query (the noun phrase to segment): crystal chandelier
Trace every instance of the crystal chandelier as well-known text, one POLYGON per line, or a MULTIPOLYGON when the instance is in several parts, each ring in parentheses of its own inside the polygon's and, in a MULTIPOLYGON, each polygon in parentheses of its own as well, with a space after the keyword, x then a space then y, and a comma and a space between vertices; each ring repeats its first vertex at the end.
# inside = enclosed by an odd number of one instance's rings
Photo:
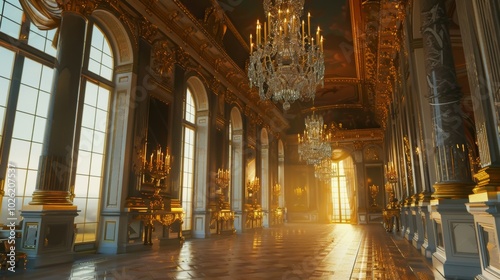
POLYGON ((305 0, 264 0, 264 9, 268 19, 263 25, 257 20, 256 36, 254 45, 252 33, 250 37, 250 60, 248 68, 250 87, 255 86, 259 89, 259 95, 262 100, 271 99, 276 102, 283 102, 283 109, 288 110, 291 103, 298 99, 303 100, 314 100, 317 85, 323 85, 324 71, 323 39, 319 26, 316 32, 316 38, 311 37, 310 12, 307 18, 307 34, 304 20, 300 21, 305 0))
POLYGON ((323 181, 327 181, 334 177, 335 175, 335 171, 333 165, 332 160, 328 158, 326 158, 322 160, 321 159, 320 163, 314 165, 315 171, 315 177, 320 180, 323 181))
POLYGON ((331 135, 327 130, 321 115, 316 115, 313 110, 313 115, 305 117, 305 130, 303 136, 298 135, 298 149, 299 157, 301 161, 306 161, 307 164, 316 164, 320 163, 322 159, 329 158, 331 157, 332 152, 330 143, 331 135))

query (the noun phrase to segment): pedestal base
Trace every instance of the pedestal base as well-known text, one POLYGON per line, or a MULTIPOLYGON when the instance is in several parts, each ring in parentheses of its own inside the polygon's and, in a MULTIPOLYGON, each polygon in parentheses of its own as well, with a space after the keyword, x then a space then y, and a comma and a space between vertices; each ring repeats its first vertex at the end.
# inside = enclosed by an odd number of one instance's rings
POLYGON ((19 249, 26 253, 28 257, 28 267, 33 268, 57 264, 65 263, 73 261, 73 247, 75 235, 74 217, 78 215, 76 206, 31 205, 27 205, 21 211, 21 215, 24 219, 22 242, 19 249))
POLYGON ((427 201, 419 201, 419 215, 422 222, 422 227, 423 227, 422 231, 424 234, 423 242, 421 248, 420 247, 421 252, 426 258, 431 259, 433 254, 436 250, 436 245, 433 228, 432 227, 432 221, 430 217, 430 213, 429 208, 430 203, 427 201))
POLYGON ((433 222, 433 228, 436 238, 436 251, 432 256, 432 261, 433 265, 440 274, 447 279, 472 279, 481 272, 480 263, 473 220, 473 216, 468 213, 465 204, 469 201, 465 199, 437 199, 431 201, 431 218, 433 222))
POLYGON ((500 192, 485 192, 483 193, 470 195, 467 207, 468 212, 473 215, 476 233, 478 239, 481 262, 481 274, 476 277, 476 279, 500 279, 500 261, 497 241, 500 233, 498 228, 500 224, 500 192))

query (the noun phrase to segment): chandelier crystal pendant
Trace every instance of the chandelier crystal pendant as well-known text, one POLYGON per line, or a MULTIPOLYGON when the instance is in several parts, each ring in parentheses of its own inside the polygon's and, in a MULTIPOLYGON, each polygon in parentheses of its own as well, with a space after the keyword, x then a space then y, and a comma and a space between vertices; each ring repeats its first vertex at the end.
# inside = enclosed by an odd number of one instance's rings
POLYGON ((320 163, 314 165, 315 171, 315 177, 320 180, 323 181, 327 181, 334 177, 335 176, 335 172, 332 161, 330 158, 326 158, 322 160, 321 159, 320 163))
POLYGON ((330 142, 331 138, 331 134, 327 130, 326 126, 321 115, 316 115, 313 109, 313 114, 305 118, 305 130, 303 136, 298 135, 298 151, 300 160, 312 165, 315 164, 319 164, 323 159, 331 157, 332 151, 330 142))
POLYGON ((248 69, 248 74, 250 87, 256 86, 259 91, 260 99, 265 100, 271 99, 276 102, 283 102, 283 110, 288 110, 291 103, 298 99, 303 100, 314 100, 317 86, 324 84, 324 72, 323 39, 320 28, 317 29, 315 38, 311 37, 310 12, 307 18, 307 32, 305 21, 300 19, 303 11, 304 0, 264 0, 264 10, 268 20, 262 24, 257 19, 256 37, 254 42, 252 33, 250 37, 250 59, 248 69))

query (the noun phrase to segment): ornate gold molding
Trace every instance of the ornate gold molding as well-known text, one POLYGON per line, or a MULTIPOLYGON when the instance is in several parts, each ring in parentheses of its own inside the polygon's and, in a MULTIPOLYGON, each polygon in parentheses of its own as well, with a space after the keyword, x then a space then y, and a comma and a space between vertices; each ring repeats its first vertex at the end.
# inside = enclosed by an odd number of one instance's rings
POLYGON ((474 176, 477 181, 477 185, 473 190, 474 193, 493 192, 500 192, 500 167, 488 166, 478 171, 474 176))
POLYGON ((151 58, 151 62, 154 73, 160 77, 168 82, 169 78, 173 71, 173 69, 176 59, 176 53, 174 48, 169 46, 169 42, 165 40, 161 40, 154 43, 152 47, 151 58))
POLYGON ((437 183, 433 185, 435 190, 431 197, 435 198, 458 199, 466 199, 469 195, 473 193, 474 185, 466 183, 456 182, 451 183, 437 183))

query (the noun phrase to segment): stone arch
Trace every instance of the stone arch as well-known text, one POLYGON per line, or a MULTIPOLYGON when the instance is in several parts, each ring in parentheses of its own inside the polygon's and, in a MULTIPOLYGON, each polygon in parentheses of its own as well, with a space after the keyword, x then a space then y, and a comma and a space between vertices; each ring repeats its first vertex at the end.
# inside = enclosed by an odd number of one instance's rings
POLYGON ((98 9, 92 13, 92 17, 95 21, 99 23, 99 27, 103 29, 107 36, 112 48, 114 52, 116 66, 120 66, 129 64, 133 63, 134 56, 133 55, 134 51, 132 45, 129 34, 118 18, 117 18, 110 12, 102 9, 98 9))

